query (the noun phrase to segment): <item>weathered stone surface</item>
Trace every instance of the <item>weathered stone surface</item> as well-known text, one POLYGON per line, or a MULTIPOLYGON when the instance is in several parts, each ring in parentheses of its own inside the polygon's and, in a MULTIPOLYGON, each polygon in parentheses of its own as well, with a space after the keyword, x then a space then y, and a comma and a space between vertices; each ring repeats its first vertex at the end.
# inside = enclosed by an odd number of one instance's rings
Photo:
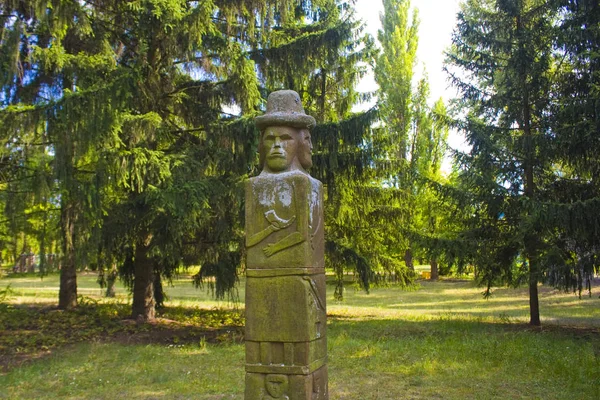
POLYGON ((322 183, 297 169, 292 171, 278 174, 263 174, 250 180, 246 186, 246 219, 247 267, 251 269, 278 268, 323 268, 323 236, 322 183))
POLYGON ((247 277, 246 296, 246 315, 252 315, 251 320, 246 322, 246 339, 260 341, 275 341, 288 342, 309 341, 324 337, 326 328, 325 319, 325 274, 315 274, 313 275, 296 275, 258 278, 252 277, 247 277))
POLYGON ((315 126, 316 122, 312 116, 306 115, 299 96, 296 91, 288 90, 279 90, 271 93, 268 98, 266 115, 256 117, 255 121, 258 128, 262 131, 266 128, 272 126, 282 126, 311 129, 315 126))
POLYGON ((297 400, 328 400, 327 381, 327 361, 324 256, 323 192, 322 183, 311 177, 305 170, 312 165, 311 154, 312 147, 309 129, 315 122, 313 118, 305 114, 297 94, 292 91, 278 91, 269 96, 266 114, 255 120, 261 131, 260 158, 263 169, 260 175, 250 179, 246 186, 246 236, 247 258, 246 303, 246 400, 280 399, 297 400))
POLYGON ((273 400, 277 399, 284 400, 328 400, 328 386, 327 367, 324 366, 310 374, 304 375, 280 374, 270 374, 246 373, 245 400, 273 400))

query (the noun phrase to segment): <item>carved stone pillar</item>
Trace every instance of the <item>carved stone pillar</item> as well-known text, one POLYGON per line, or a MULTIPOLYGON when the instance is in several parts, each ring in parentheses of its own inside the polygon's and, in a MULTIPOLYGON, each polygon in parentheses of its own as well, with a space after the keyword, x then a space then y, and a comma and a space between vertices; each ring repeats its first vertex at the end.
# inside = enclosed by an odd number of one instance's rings
POLYGON ((326 310, 325 302, 324 237, 322 184, 305 171, 311 165, 310 154, 311 146, 309 128, 314 126, 314 119, 304 113, 297 94, 291 91, 278 91, 269 96, 266 115, 257 118, 257 124, 262 131, 260 151, 263 170, 260 175, 249 180, 246 185, 246 235, 247 257, 246 302, 246 377, 245 400, 285 399, 290 400, 328 400, 327 379, 326 310))

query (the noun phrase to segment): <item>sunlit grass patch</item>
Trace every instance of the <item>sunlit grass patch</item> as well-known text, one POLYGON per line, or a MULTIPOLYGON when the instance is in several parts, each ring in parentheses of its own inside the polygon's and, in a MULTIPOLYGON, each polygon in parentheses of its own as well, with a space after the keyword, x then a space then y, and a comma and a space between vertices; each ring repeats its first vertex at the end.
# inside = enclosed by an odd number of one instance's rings
POLYGON ((14 399, 21 398, 26 394, 29 398, 44 399, 119 399, 123 398, 136 399, 172 399, 176 398, 189 399, 214 399, 216 395, 230 395, 222 398, 240 398, 243 388, 243 369, 239 365, 239 358, 243 353, 243 345, 212 345, 213 352, 198 352, 198 345, 189 345, 178 347, 166 345, 127 345, 115 343, 84 343, 69 348, 38 363, 20 369, 19 373, 12 373, 0 378, 4 391, 0 392, 0 398, 14 399))
POLYGON ((448 319, 411 321, 401 320, 347 320, 333 320, 330 330, 331 375, 336 377, 332 384, 340 399, 374 398, 381 399, 407 398, 405 393, 411 393, 408 398, 475 399, 487 398, 492 399, 522 398, 551 399, 574 398, 591 399, 600 388, 596 375, 599 364, 591 343, 575 338, 522 330, 514 330, 500 324, 489 324, 448 319), (582 352, 574 356, 575 349, 582 352), (363 397, 354 397, 358 392, 363 397))

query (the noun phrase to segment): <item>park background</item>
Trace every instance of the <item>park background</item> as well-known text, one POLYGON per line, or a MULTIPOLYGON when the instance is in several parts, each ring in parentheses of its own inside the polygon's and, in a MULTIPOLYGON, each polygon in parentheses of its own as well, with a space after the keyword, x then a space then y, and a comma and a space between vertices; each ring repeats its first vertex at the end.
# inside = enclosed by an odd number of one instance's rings
POLYGON ((1 396, 8 398, 178 398, 239 398, 243 389, 243 181, 257 174, 259 134, 252 119, 263 112, 268 92, 283 88, 297 90, 308 113, 316 118, 312 174, 325 184, 331 397, 352 399, 443 398, 597 398, 599 394, 598 274, 600 102, 600 6, 593 0, 479 0, 440 2, 383 1, 381 5, 339 1, 230 1, 192 2, 173 0, 50 2, 23 0, 0 4, 0 174, 1 242, 0 313, 1 396), (381 11, 381 24, 374 29, 372 13, 381 11))

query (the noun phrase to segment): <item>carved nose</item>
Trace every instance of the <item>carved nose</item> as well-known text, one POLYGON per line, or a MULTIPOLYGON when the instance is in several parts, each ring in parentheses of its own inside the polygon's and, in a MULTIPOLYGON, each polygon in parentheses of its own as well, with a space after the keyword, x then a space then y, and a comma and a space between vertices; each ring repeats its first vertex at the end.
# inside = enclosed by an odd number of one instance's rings
POLYGON ((279 137, 275 137, 274 144, 275 147, 280 147, 281 145, 281 139, 279 137))

